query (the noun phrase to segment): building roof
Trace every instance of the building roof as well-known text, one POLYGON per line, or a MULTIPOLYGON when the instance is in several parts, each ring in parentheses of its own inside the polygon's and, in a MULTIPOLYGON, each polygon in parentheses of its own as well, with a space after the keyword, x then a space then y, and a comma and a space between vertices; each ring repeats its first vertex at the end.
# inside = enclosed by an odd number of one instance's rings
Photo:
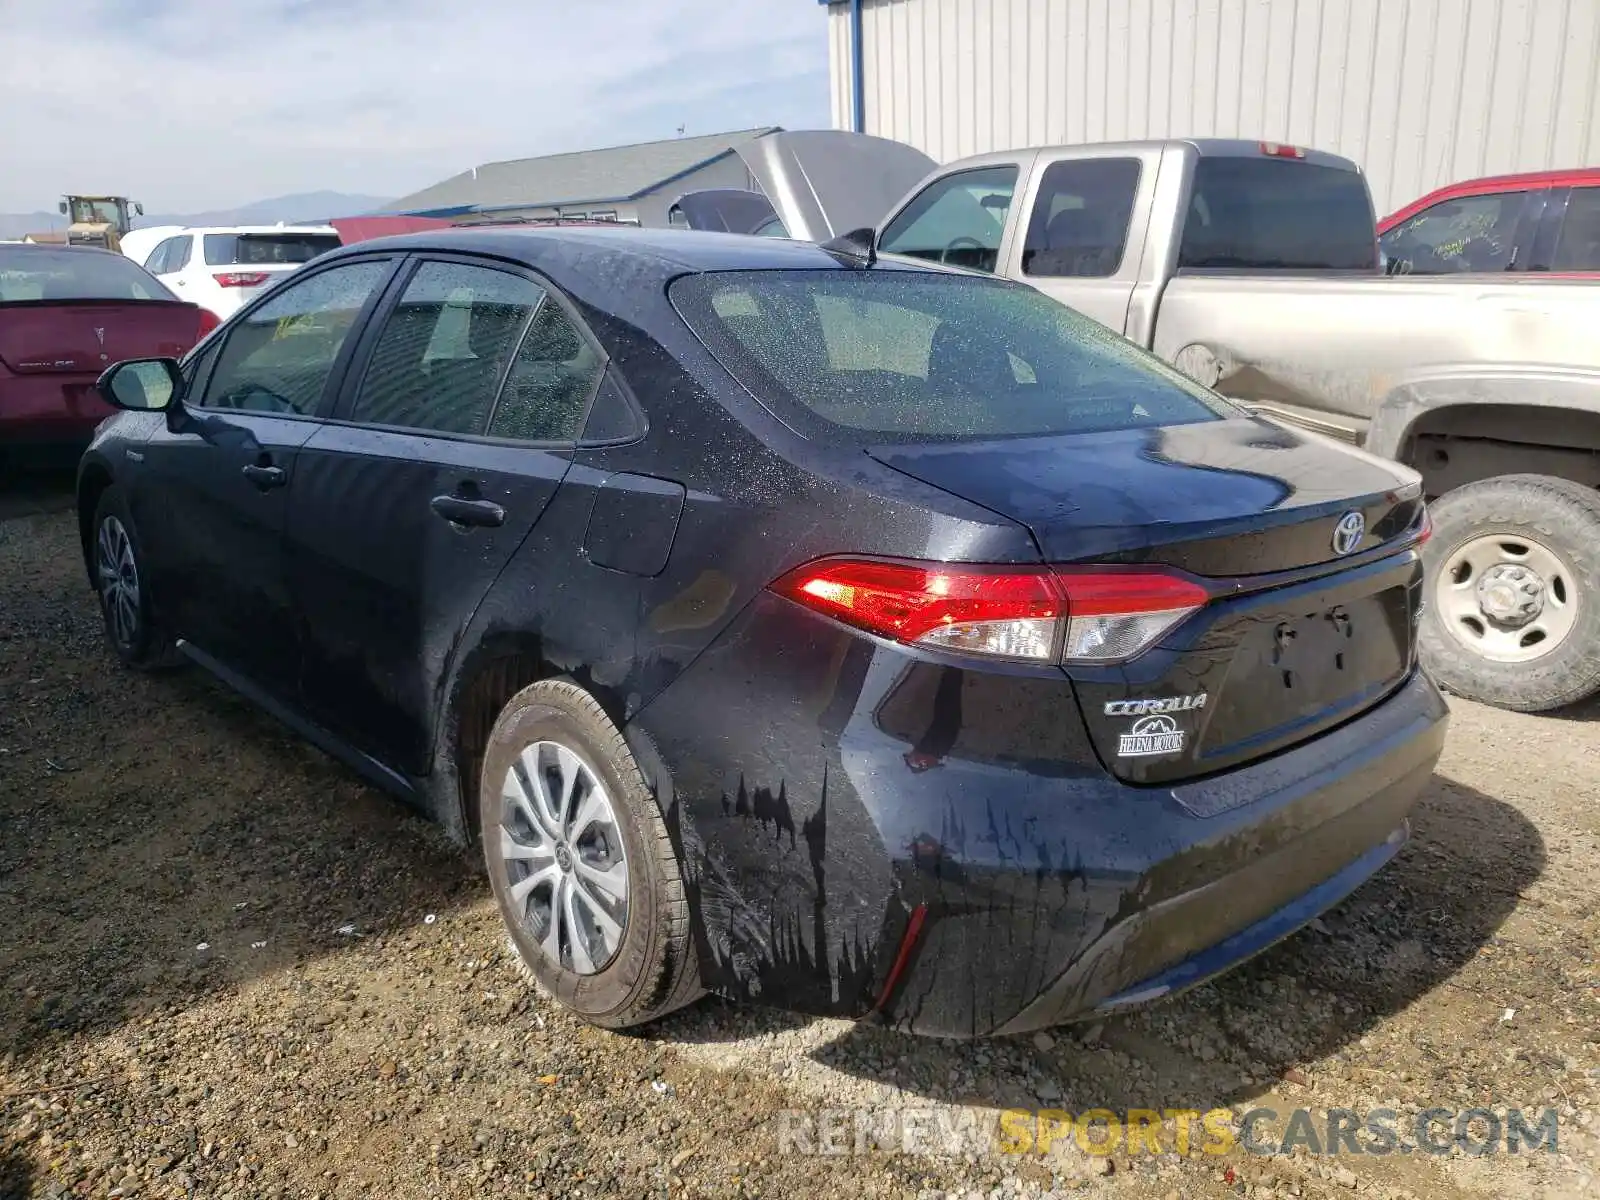
POLYGON ((778 130, 776 126, 491 163, 466 171, 390 204, 383 211, 405 213, 449 213, 500 208, 612 203, 631 200, 719 159, 758 138, 778 130))

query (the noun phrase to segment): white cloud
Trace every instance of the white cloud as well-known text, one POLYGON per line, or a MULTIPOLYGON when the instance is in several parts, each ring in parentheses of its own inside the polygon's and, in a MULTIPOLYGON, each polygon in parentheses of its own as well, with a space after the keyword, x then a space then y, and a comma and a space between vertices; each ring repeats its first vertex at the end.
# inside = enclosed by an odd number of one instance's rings
POLYGON ((118 192, 136 197, 151 211, 193 211, 322 188, 399 196, 484 161, 671 136, 681 123, 695 134, 769 123, 798 127, 827 125, 826 18, 815 0, 35 0, 8 0, 0 17, 0 113, 6 114, 0 211, 50 210, 63 191, 118 192))

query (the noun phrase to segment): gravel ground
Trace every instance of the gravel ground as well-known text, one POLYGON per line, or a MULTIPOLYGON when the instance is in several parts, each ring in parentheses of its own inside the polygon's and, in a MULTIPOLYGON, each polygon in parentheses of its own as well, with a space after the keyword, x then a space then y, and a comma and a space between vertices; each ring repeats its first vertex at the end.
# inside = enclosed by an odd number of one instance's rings
POLYGON ((484 879, 434 831, 194 671, 149 679, 116 670, 104 648, 63 499, 30 494, 0 510, 0 1198, 129 1195, 149 1197, 700 1196, 1254 1196, 1600 1196, 1600 954, 1600 708, 1561 718, 1523 718, 1459 703, 1447 754, 1417 813, 1415 839, 1390 869, 1317 925, 1222 981, 1143 1013, 1057 1035, 957 1046, 708 1001, 634 1037, 578 1025, 532 990, 508 954, 484 879), (1156 1153, 1086 1154, 1068 1139, 1048 1155, 870 1153, 867 1157, 796 1154, 780 1135, 790 1110, 905 1106, 946 1130, 1006 1107, 1254 1109, 1556 1108, 1560 1124, 1556 1154, 1223 1155, 1156 1153))

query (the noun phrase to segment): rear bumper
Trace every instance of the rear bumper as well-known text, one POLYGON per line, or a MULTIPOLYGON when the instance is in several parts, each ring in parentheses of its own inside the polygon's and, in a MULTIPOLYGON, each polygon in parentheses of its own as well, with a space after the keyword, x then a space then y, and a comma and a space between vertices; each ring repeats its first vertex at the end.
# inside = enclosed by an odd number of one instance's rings
POLYGON ((1066 679, 968 670, 866 639, 769 596, 628 725, 628 737, 666 810, 684 867, 703 980, 713 992, 807 1012, 859 1018, 873 1013, 907 1031, 954 1038, 1019 1033, 1159 999, 1226 970, 1303 925, 1354 889, 1392 857, 1407 836, 1407 814, 1441 753, 1449 711, 1435 688, 1419 673, 1351 722, 1271 758, 1194 783, 1139 787, 1118 782, 1101 768, 1066 679), (901 972, 890 981, 914 910, 925 917, 901 972))
POLYGON ((0 368, 0 446, 86 446, 99 422, 116 412, 94 392, 95 377, 85 375, 15 375, 0 368))

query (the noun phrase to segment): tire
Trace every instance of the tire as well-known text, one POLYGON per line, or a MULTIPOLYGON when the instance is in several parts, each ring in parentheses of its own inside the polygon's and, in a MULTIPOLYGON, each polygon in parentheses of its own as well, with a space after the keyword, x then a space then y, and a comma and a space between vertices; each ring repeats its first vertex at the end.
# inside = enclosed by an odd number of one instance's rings
POLYGON ((1600 492, 1562 479, 1537 475, 1507 475, 1473 483, 1446 494, 1429 506, 1435 530, 1422 555, 1427 572, 1426 604, 1418 636, 1423 663, 1438 684, 1458 696, 1517 711, 1540 712, 1570 705, 1600 691, 1600 492), (1506 622, 1497 621, 1483 605, 1485 595, 1498 613, 1508 599, 1518 606, 1506 622))
POLYGON ((141 546, 123 495, 117 487, 109 486, 100 495, 93 518, 89 570, 101 610, 108 646, 124 665, 137 670, 170 670, 183 662, 152 601, 142 567, 141 546), (120 565, 114 581, 107 577, 113 560, 120 565))
POLYGON ((618 1030, 649 1022, 691 1002, 701 994, 682 875, 663 816, 620 732, 593 697, 570 680, 558 679, 531 684, 508 701, 489 735, 479 786, 479 828, 492 889, 512 943, 526 968, 542 988, 586 1021, 618 1030), (606 807, 602 817, 579 827, 553 819, 538 790, 539 776, 545 781, 544 795, 557 795, 575 762, 579 770, 567 817, 584 812, 596 784, 606 807), (621 877, 626 880, 625 909, 614 904, 619 857, 621 877), (558 899, 572 897, 556 930, 549 923, 558 899), (607 944, 602 916, 621 930, 607 944), (602 887, 595 872, 610 878, 602 887))

